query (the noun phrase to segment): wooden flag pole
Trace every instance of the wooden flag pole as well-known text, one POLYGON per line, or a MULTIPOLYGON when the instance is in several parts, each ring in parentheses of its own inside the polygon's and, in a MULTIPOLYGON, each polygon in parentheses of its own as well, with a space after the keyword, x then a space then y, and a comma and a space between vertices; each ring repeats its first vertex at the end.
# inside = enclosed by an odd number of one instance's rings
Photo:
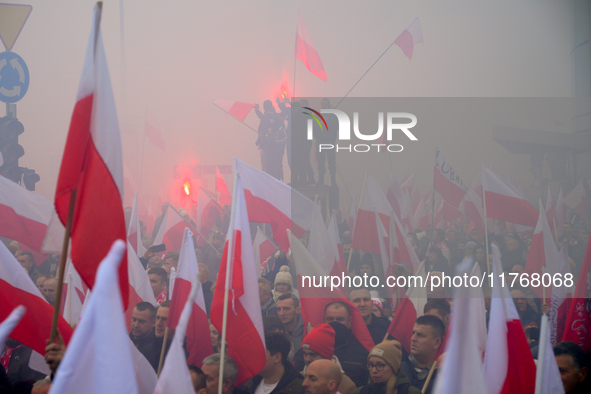
POLYGON ((74 210, 76 197, 76 188, 71 193, 65 232, 63 240, 62 249, 58 271, 57 285, 54 309, 50 334, 50 343, 54 343, 56 337, 59 315, 63 285, 63 281, 68 250, 69 241, 74 210))
POLYGON ((157 376, 160 377, 165 355, 165 351, 167 343, 168 331, 169 330, 168 325, 165 329, 162 347, 161 346, 161 351, 157 373, 157 376))
POLYGON ((432 378, 432 376, 434 372, 437 367, 437 360, 435 360, 431 367, 431 368, 421 391, 422 393, 423 394, 425 393, 428 386, 432 378))

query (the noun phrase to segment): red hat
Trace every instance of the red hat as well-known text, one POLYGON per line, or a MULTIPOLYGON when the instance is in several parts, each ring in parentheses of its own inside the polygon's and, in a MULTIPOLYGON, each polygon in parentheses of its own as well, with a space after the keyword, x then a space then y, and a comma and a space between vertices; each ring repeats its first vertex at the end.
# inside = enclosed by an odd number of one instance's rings
POLYGON ((334 353, 335 335, 335 330, 328 324, 324 323, 315 327, 307 334, 302 343, 302 349, 308 349, 317 353, 326 359, 332 359, 334 353))

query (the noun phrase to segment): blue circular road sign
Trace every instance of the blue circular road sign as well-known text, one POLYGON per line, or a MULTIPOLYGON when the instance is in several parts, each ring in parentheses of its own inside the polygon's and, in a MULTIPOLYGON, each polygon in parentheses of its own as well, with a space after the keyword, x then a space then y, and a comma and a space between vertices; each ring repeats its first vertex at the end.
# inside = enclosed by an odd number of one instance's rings
POLYGON ((21 57, 13 52, 8 51, 0 53, 0 101, 7 103, 14 103, 23 98, 27 91, 29 86, 29 73, 27 65, 21 57))

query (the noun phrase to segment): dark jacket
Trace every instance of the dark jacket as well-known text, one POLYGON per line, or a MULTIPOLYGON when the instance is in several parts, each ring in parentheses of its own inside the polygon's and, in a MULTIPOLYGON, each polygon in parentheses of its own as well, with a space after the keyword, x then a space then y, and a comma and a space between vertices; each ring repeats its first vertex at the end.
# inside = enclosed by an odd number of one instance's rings
MULTIPOLYGON (((160 338, 154 337, 152 344, 152 354, 153 354, 152 358, 148 360, 153 367, 156 372, 158 369, 159 362, 162 349, 163 341, 164 337, 160 338)), ((168 338, 167 342, 164 355, 164 360, 170 348, 172 342, 172 338, 168 338)))
POLYGON ((358 340, 354 336, 351 330, 339 323, 333 322, 329 325, 335 330, 335 342, 334 355, 338 358, 345 373, 355 384, 358 387, 362 386, 367 383, 369 377, 369 373, 366 366, 367 362, 368 352, 358 340))
MULTIPOLYGON (((396 394, 421 394, 421 390, 419 388, 412 386, 409 379, 405 373, 401 369, 398 374, 396 382, 394 386, 396 390, 396 394)), ((377 383, 370 381, 367 385, 357 388, 352 394, 385 394, 386 387, 386 383, 377 383)))
MULTIPOLYGON (((22 345, 21 343, 11 339, 7 339, 6 346, 14 347, 6 373, 9 382, 13 385, 20 381, 31 380, 36 381, 45 378, 45 375, 39 372, 34 370, 29 367, 29 362, 32 352, 32 348, 22 345), (15 348, 21 345, 21 347, 15 348)), ((4 353, 5 347, 0 354, 4 353)))
MULTIPOLYGON (((411 385, 421 390, 425 384, 428 373, 423 373, 424 376, 419 376, 419 372, 415 369, 413 364, 407 359, 403 359, 401 366, 401 371, 407 376, 409 380, 411 385)), ((435 370, 424 394, 430 394, 433 390, 437 375, 437 368, 435 370)))
POLYGON ((272 293, 269 297, 269 298, 265 304, 261 306, 261 310, 263 317, 265 317, 271 315, 277 315, 277 306, 273 299, 272 293))
POLYGON ((383 341, 388 329, 390 324, 389 320, 385 318, 381 318, 375 315, 373 315, 370 323, 367 327, 370 334, 373 340, 376 345, 383 341))
MULTIPOLYGON (((132 342, 143 356, 148 360, 155 370, 157 369, 159 360, 156 360, 156 350, 153 345, 155 338, 154 331, 151 331, 148 335, 142 338, 135 339, 130 332, 129 336, 132 342)), ((159 345, 162 345, 161 341, 159 345)), ((157 352, 159 355, 160 351, 157 352)))
MULTIPOLYGON (((302 388, 303 379, 302 375, 289 363, 285 367, 285 371, 277 386, 268 394, 303 394, 305 390, 302 388)), ((240 389, 245 391, 249 394, 254 394, 256 390, 264 377, 257 375, 242 385, 240 389)))

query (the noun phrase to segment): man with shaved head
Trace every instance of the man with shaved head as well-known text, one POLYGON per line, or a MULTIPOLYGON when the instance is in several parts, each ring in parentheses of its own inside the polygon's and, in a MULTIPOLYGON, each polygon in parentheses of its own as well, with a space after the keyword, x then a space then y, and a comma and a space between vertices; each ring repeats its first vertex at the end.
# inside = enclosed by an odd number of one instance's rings
POLYGON ((302 384, 306 394, 336 394, 341 381, 341 368, 335 363, 329 360, 314 360, 307 368, 305 374, 305 378, 302 384))

